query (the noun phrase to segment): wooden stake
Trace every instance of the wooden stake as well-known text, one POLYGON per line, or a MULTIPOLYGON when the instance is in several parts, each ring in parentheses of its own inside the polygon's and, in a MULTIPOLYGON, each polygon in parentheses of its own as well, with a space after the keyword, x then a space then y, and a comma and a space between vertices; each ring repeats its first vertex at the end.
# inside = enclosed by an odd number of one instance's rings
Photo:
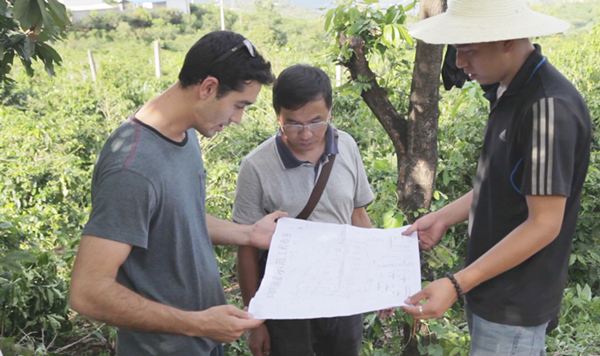
POLYGON ((87 50, 88 54, 89 63, 91 71, 92 76, 92 80, 95 82, 97 79, 96 69, 94 60, 93 55, 91 50, 87 50))
POLYGON ((154 44, 154 48, 155 68, 155 73, 156 77, 160 79, 161 77, 161 71, 160 52, 160 48, 159 41, 155 39, 154 44))

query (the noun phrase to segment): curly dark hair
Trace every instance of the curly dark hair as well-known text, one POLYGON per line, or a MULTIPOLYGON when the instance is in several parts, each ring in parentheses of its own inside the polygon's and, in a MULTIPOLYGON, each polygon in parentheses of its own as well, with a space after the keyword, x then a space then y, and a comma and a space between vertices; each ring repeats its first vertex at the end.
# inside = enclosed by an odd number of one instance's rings
POLYGON ((183 66, 179 74, 179 79, 183 88, 200 83, 208 76, 215 77, 219 82, 217 98, 222 97, 232 90, 242 91, 245 85, 253 81, 266 85, 272 84, 275 78, 271 70, 271 65, 254 49, 254 57, 250 54, 249 50, 243 46, 222 60, 214 61, 246 40, 242 35, 228 31, 213 31, 204 36, 192 46, 186 55, 183 66))

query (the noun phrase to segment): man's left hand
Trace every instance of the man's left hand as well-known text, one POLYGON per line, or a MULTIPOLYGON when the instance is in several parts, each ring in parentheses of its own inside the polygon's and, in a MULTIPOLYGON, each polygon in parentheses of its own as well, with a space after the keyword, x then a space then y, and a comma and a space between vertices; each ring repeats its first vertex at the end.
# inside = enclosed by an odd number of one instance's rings
POLYGON ((250 238, 249 242, 251 246, 266 250, 269 248, 271 242, 272 236, 275 230, 276 224, 276 220, 287 216, 286 212, 277 211, 267 215, 255 223, 252 227, 250 238))
POLYGON ((417 306, 403 306, 402 309, 403 309, 416 319, 423 319, 442 318, 444 314, 453 304, 457 299, 457 292, 452 282, 447 278, 442 278, 433 282, 424 288, 418 293, 408 298, 404 303, 417 306), (423 304, 419 304, 423 300, 427 301, 423 304))

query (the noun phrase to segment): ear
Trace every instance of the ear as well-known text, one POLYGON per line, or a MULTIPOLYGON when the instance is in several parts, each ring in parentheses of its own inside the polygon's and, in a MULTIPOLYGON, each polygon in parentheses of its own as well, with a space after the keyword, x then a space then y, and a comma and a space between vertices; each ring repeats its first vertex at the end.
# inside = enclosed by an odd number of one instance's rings
POLYGON ((516 43, 519 40, 511 39, 513 40, 508 40, 504 41, 503 46, 503 51, 506 53, 508 53, 514 50, 516 43))
POLYGON ((198 95, 199 99, 205 100, 213 95, 216 95, 219 86, 219 82, 217 78, 211 76, 207 76, 198 86, 198 95))

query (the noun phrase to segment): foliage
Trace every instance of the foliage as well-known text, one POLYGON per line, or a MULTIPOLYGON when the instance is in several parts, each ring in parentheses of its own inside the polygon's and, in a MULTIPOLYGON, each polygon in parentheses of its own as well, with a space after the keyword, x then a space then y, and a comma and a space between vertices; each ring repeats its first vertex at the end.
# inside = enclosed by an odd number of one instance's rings
MULTIPOLYGON (((335 35, 338 38, 350 38, 354 36, 358 36, 365 42, 365 52, 368 54, 375 50, 383 55, 387 49, 398 46, 401 42, 405 41, 410 45, 414 44, 412 38, 408 35, 407 28, 403 25, 407 17, 406 12, 413 8, 416 2, 414 2, 404 7, 399 4, 388 7, 385 11, 372 5, 378 3, 378 0, 364 0, 366 1, 356 2, 352 1, 338 6, 334 9, 329 10, 325 16, 325 31, 335 35)), ((343 62, 347 62, 350 58, 350 50, 346 44, 342 43, 340 54, 343 62)))
POLYGON ((16 54, 30 77, 33 73, 32 60, 39 60, 43 62, 46 70, 50 75, 54 75, 54 65, 61 62, 61 56, 46 42, 52 42, 64 38, 68 19, 65 6, 56 0, 1 0, 0 5, 0 44, 3 48, 0 52, 0 82, 10 83, 9 75, 16 54))

